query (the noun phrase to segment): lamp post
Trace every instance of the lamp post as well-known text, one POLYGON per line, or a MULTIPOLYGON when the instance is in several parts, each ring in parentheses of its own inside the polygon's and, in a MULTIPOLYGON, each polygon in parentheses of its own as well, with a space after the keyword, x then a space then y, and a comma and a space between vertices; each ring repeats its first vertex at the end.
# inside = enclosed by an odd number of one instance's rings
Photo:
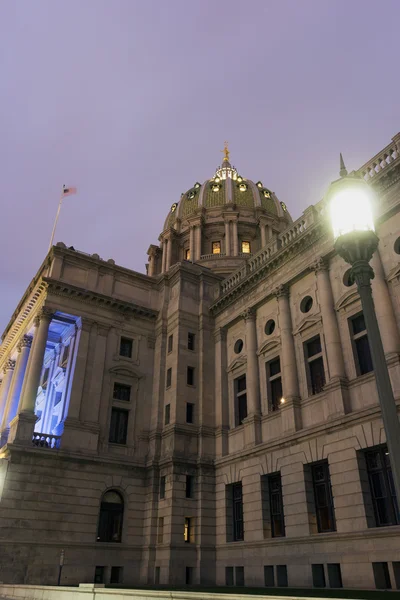
POLYGON ((348 175, 341 155, 341 179, 332 183, 328 191, 327 196, 333 230, 335 251, 352 267, 351 272, 357 287, 360 296, 368 337, 383 422, 386 434, 388 448, 396 495, 399 503, 400 499, 400 424, 377 320, 372 294, 371 281, 374 277, 374 272, 369 263, 378 246, 379 240, 374 230, 374 226, 371 203, 373 196, 371 188, 364 180, 353 174, 348 175))

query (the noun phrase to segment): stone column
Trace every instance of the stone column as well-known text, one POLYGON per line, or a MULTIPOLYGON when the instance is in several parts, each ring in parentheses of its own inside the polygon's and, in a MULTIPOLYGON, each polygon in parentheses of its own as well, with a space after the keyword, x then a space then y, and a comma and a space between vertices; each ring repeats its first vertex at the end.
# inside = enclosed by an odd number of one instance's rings
POLYGON ((165 273, 166 269, 167 247, 167 240, 164 239, 162 243, 162 263, 161 272, 164 273, 165 273))
POLYGON ((190 260, 193 262, 195 259, 195 252, 194 235, 195 229, 193 225, 191 225, 189 231, 189 244, 190 260))
POLYGON ((150 276, 154 276, 155 264, 155 256, 151 254, 149 254, 149 260, 148 275, 150 276))
POLYGON ((234 256, 238 256, 238 237, 237 220, 233 220, 235 221, 232 221, 233 233, 232 231, 233 239, 233 254, 234 256))
POLYGON ((166 268, 167 272, 169 270, 171 266, 172 250, 172 240, 170 237, 167 241, 167 253, 166 264, 166 268))
POLYGON ((201 254, 201 235, 202 233, 201 228, 201 224, 198 224, 196 227, 196 251, 195 260, 200 260, 201 254))
POLYGON ((341 343, 336 313, 334 307, 334 302, 331 284, 329 276, 328 267, 324 260, 320 258, 316 262, 314 266, 316 273, 320 306, 322 317, 323 327, 330 379, 345 378, 345 370, 341 343))
POLYGON ((264 223, 260 223, 261 239, 261 247, 265 247, 266 243, 267 243, 266 238, 266 226, 264 223))
POLYGON ((30 351, 32 342, 32 337, 24 335, 17 347, 19 354, 16 362, 16 366, 11 388, 9 394, 9 400, 7 410, 4 415, 2 425, 2 429, 8 426, 9 422, 17 415, 19 402, 27 366, 30 351))
POLYGON ((226 335, 226 330, 221 328, 216 330, 214 334, 215 348, 215 391, 216 413, 216 425, 217 429, 216 438, 216 450, 217 456, 223 456, 228 454, 229 407, 229 401, 227 375, 227 358, 226 335))
POLYGON ((3 369, 3 374, 4 374, 1 387, 0 388, 0 417, 3 421, 5 414, 7 404, 7 400, 12 382, 15 364, 15 360, 8 359, 3 369))
POLYGON ((397 357, 400 350, 400 338, 393 307, 385 277, 378 249, 373 256, 371 263, 375 276, 372 282, 372 292, 374 300, 375 308, 385 354, 387 358, 393 357, 397 357))
POLYGON ((300 400, 298 376, 294 340, 292 330, 292 324, 289 299, 289 289, 285 286, 280 286, 275 292, 278 300, 279 316, 279 323, 281 339, 281 366, 283 391, 285 402, 280 407, 282 419, 282 428, 284 433, 295 431, 301 428, 301 415, 300 400))
POLYGON ((230 248, 230 226, 229 221, 225 221, 225 252, 226 256, 230 256, 231 253, 230 248))
POLYGON ((256 314, 254 309, 247 309, 243 315, 246 326, 246 341, 247 363, 247 370, 246 379, 247 393, 248 415, 260 414, 260 395, 259 390, 260 386, 257 350, 256 314))
POLYGON ((45 353, 48 334, 50 324, 53 314, 49 309, 43 308, 39 314, 35 317, 35 327, 36 329, 33 341, 30 360, 26 380, 24 387, 21 408, 21 412, 34 413, 35 405, 45 353))

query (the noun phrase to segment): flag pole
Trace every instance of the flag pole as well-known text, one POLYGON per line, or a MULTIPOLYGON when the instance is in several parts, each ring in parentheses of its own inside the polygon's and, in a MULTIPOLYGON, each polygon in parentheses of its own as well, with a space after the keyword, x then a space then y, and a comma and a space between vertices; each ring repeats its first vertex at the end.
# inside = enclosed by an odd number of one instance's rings
POLYGON ((48 250, 49 252, 52 247, 53 244, 56 228, 59 216, 62 203, 63 196, 64 192, 62 192, 59 202, 57 211, 55 219, 51 237, 49 246, 48 250))

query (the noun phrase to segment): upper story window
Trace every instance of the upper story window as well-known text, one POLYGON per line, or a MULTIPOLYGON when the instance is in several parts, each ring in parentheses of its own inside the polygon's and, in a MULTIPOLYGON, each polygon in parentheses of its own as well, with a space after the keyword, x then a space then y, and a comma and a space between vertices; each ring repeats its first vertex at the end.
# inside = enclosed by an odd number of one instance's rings
POLYGON ((246 374, 234 380, 235 407, 235 426, 238 426, 242 424, 244 419, 247 417, 247 403, 246 380, 246 374))
POLYGON ((391 467, 388 450, 386 446, 370 448, 365 454, 366 463, 376 524, 377 527, 395 525, 400 523, 400 515, 394 485, 391 467))
POLYGON ((130 401, 131 390, 131 386, 117 382, 114 383, 113 394, 113 399, 119 400, 122 401, 130 401))
POLYGON ((193 498, 194 480, 194 476, 190 475, 186 475, 185 498, 193 498))
POLYGON ((194 351, 195 349, 195 334, 190 332, 188 332, 188 349, 194 351))
POLYGON ((221 252, 221 242, 219 241, 214 241, 216 242, 212 242, 212 254, 220 254, 221 252))
POLYGON ((356 370, 358 375, 362 375, 373 370, 372 360, 365 322, 363 313, 360 314, 349 319, 349 324, 352 338, 353 352, 356 365, 356 370))
POLYGON ((111 417, 109 436, 109 442, 122 445, 126 444, 127 438, 127 432, 129 412, 130 411, 116 408, 112 408, 111 417))
POLYGON ((103 495, 100 507, 100 511, 97 536, 97 542, 121 542, 124 507, 124 503, 121 495, 115 490, 109 490, 103 495))
POLYGON ((166 388, 169 388, 171 386, 172 380, 172 370, 170 367, 167 371, 166 384, 166 388))
POLYGON ((283 506, 282 490, 281 477, 280 473, 276 473, 267 476, 268 478, 269 504, 270 511, 271 533, 271 537, 281 537, 285 536, 285 530, 283 506))
POLYGON ((195 384, 195 368, 193 367, 188 366, 187 369, 187 385, 192 386, 195 384))
POLYGON ((307 374, 309 393, 312 395, 322 392, 325 384, 325 374, 320 336, 318 335, 304 344, 305 348, 305 357, 307 369, 307 374))
POLYGON ((189 261, 191 260, 191 256, 190 249, 185 249, 185 260, 189 261))
POLYGON ((193 423, 194 417, 194 404, 192 403, 186 403, 186 423, 193 423))
POLYGON ((61 367, 65 367, 67 366, 70 348, 69 344, 68 346, 63 346, 60 358, 60 363, 59 363, 61 367))
POLYGON ((173 334, 172 334, 168 336, 168 353, 172 352, 173 348, 173 334))
POLYGON ((274 411, 278 410, 281 404, 282 397, 283 393, 282 388, 282 381, 281 372, 280 357, 278 357, 273 360, 269 361, 266 365, 267 379, 267 388, 269 403, 269 410, 274 411))
POLYGON ((160 499, 164 499, 165 498, 166 484, 166 476, 161 476, 160 479, 160 486, 159 495, 160 499))
POLYGON ((241 244, 241 252, 244 253, 251 253, 251 246, 249 241, 242 241, 241 244))
POLYGON ((132 358, 133 342, 133 340, 129 338, 123 337, 121 337, 120 342, 120 344, 119 355, 124 357, 131 358, 132 358))

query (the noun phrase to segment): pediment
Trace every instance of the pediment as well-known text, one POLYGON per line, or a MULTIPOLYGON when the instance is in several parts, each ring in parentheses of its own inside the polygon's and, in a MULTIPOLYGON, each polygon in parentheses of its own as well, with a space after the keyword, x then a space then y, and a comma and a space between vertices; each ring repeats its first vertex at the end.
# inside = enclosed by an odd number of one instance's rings
POLYGON ((340 297, 335 306, 336 311, 339 311, 354 303, 355 302, 359 301, 360 299, 358 292, 356 289, 350 289, 352 290, 346 292, 340 297))
POLYGON ((400 265, 397 265, 395 268, 390 271, 387 277, 387 281, 391 281, 395 279, 400 279, 400 265))
POLYGON ((244 357, 240 357, 234 359, 227 368, 227 372, 231 372, 241 367, 247 363, 247 359, 244 357))
POLYGON ((135 379, 139 379, 143 377, 143 374, 137 371, 130 366, 124 365, 118 365, 109 369, 109 373, 116 375, 127 377, 130 377, 135 379))
POLYGON ((297 328, 297 329, 292 333, 297 334, 301 333, 310 328, 316 325, 320 325, 322 323, 322 319, 321 316, 315 317, 311 317, 311 316, 303 319, 297 328))
POLYGON ((273 338, 275 339, 265 341, 258 350, 257 353, 259 355, 264 354, 273 350, 280 346, 280 338, 273 338))

